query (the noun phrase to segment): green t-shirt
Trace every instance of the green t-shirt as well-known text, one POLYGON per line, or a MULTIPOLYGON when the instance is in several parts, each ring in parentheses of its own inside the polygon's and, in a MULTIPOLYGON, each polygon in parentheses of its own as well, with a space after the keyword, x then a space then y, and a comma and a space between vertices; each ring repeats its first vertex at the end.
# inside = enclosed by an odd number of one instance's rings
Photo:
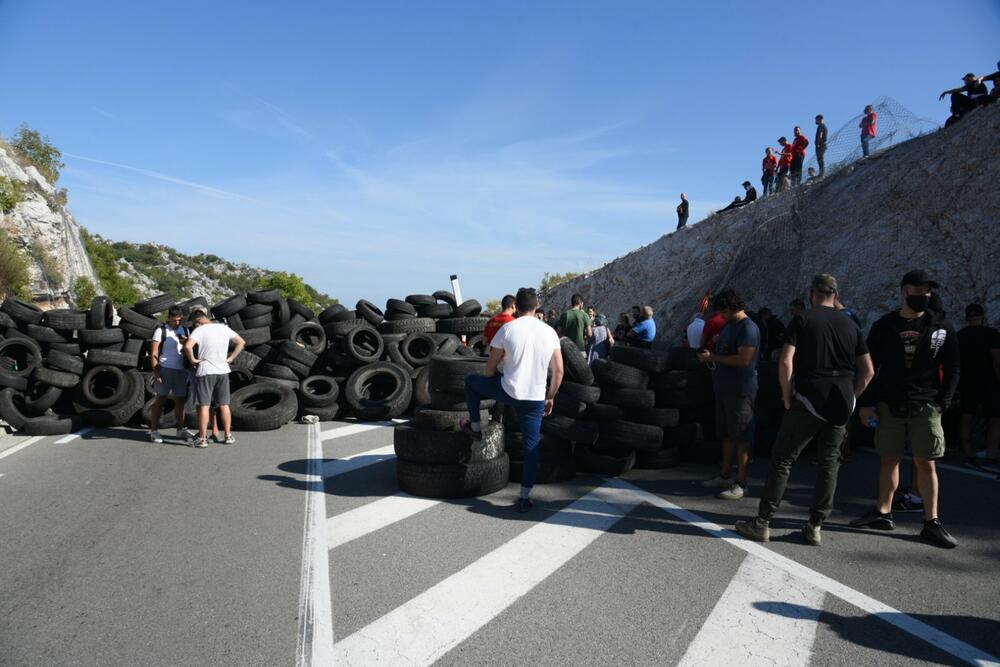
POLYGON ((557 323, 557 327, 561 332, 562 335, 567 337, 574 341, 581 351, 585 351, 586 347, 585 334, 587 327, 591 326, 591 321, 587 313, 579 309, 570 309, 562 313, 557 323))

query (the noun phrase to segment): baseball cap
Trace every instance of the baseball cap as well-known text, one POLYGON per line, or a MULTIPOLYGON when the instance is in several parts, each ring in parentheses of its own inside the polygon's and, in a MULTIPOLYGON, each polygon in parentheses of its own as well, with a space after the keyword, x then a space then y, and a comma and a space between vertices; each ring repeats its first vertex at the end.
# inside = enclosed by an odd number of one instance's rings
POLYGON ((919 269, 917 270, 911 270, 904 275, 900 283, 901 286, 911 285, 914 286, 928 286, 935 289, 939 286, 937 282, 933 280, 927 272, 919 269))
POLYGON ((966 319, 981 317, 985 315, 984 309, 982 305, 975 303, 968 305, 965 309, 965 315, 966 319))
POLYGON ((822 273, 814 276, 811 283, 812 289, 828 292, 835 292, 839 291, 837 280, 830 274, 822 273))

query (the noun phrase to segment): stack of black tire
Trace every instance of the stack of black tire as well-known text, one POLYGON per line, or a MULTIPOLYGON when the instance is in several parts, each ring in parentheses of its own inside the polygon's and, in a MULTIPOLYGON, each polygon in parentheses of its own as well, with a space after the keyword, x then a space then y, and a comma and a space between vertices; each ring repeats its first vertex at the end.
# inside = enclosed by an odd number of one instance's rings
POLYGON ((485 366, 483 358, 461 355, 439 354, 431 357, 428 367, 430 404, 417 407, 410 422, 394 429, 394 447, 397 459, 397 478, 401 490, 416 496, 440 498, 474 497, 495 492, 507 484, 510 473, 509 459, 504 450, 504 424, 490 421, 488 409, 493 407, 493 401, 483 401, 481 408, 482 439, 472 441, 459 429, 459 421, 468 414, 463 395, 466 375, 482 373, 485 366))

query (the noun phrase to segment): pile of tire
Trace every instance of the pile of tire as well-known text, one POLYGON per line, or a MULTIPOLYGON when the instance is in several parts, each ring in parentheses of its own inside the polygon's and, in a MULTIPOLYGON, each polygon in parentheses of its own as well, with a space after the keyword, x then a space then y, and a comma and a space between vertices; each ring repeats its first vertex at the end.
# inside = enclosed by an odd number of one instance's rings
MULTIPOLYGON (((177 303, 186 314, 195 308, 210 310, 215 319, 226 323, 245 339, 247 347, 234 361, 231 374, 233 427, 238 431, 275 429, 299 416, 313 415, 324 421, 351 414, 362 419, 389 419, 430 401, 427 366, 433 354, 476 355, 474 349, 464 346, 458 334, 481 334, 486 322, 475 299, 457 305, 450 291, 389 300, 385 313, 366 300, 359 301, 354 311, 337 304, 318 314, 276 289, 237 294, 211 307, 204 296, 177 303)), ((153 397, 149 343, 175 299, 165 293, 115 310, 107 296, 96 297, 88 310, 57 309, 44 312, 33 304, 8 297, 0 306, 0 417, 18 431, 37 435, 73 432, 83 423, 101 427, 148 423, 153 397)), ((177 425, 168 400, 160 425, 165 429, 177 425)), ((188 425, 193 427, 193 411, 188 412, 188 425)))
POLYGON ((493 401, 484 401, 481 406, 482 440, 471 440, 460 430, 459 421, 468 414, 463 394, 466 375, 483 373, 485 359, 480 357, 445 354, 431 356, 428 364, 429 402, 415 409, 412 421, 394 428, 394 439, 398 483, 401 490, 415 496, 442 498, 473 497, 492 493, 506 486, 510 475, 510 461, 505 449, 505 429, 503 423, 490 421, 489 409, 493 407, 493 401))

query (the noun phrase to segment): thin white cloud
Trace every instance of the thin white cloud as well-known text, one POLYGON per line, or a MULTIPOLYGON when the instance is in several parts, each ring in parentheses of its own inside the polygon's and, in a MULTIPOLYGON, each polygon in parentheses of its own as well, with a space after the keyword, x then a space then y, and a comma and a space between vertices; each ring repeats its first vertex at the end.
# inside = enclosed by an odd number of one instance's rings
POLYGON ((116 122, 122 122, 122 119, 118 116, 102 108, 95 105, 91 107, 94 112, 108 119, 112 120, 116 122))

